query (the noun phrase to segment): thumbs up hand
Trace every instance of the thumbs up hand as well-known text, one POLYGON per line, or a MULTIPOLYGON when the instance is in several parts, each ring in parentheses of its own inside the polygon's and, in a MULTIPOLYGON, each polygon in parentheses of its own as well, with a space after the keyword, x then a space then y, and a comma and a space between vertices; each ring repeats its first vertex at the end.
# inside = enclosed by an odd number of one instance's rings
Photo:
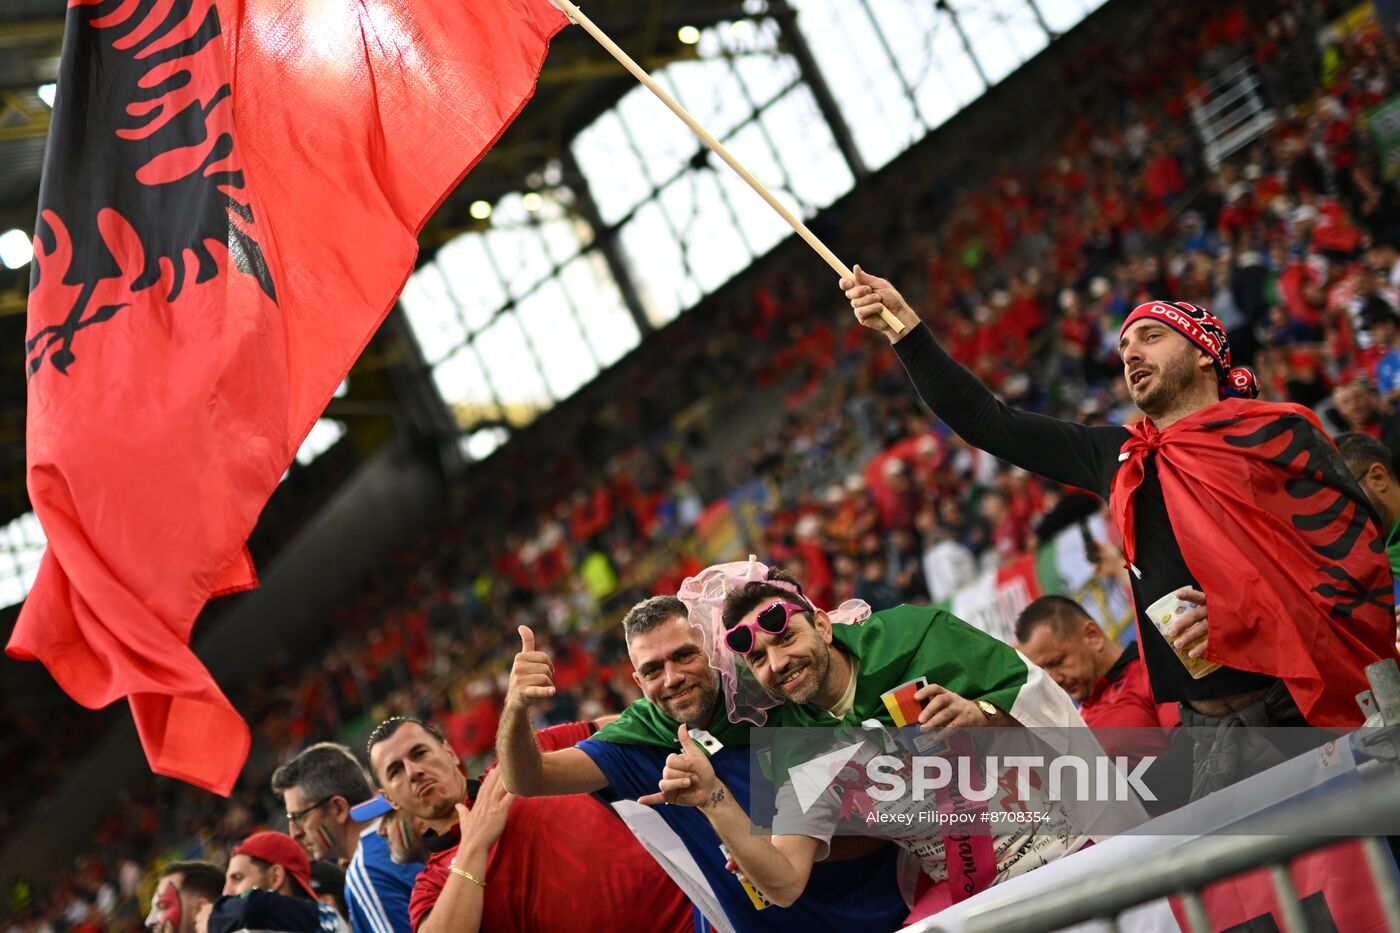
POLYGON ((682 751, 668 756, 658 787, 658 792, 638 799, 639 803, 652 805, 665 804, 709 808, 717 805, 725 799, 726 791, 717 777, 707 755, 689 735, 687 727, 682 723, 677 732, 682 751))
POLYGON ((539 699, 551 697, 557 692, 553 682, 553 667, 549 657, 545 652, 535 650, 534 634, 529 627, 523 625, 518 628, 521 640, 521 649, 514 659, 510 677, 506 703, 527 707, 539 699))

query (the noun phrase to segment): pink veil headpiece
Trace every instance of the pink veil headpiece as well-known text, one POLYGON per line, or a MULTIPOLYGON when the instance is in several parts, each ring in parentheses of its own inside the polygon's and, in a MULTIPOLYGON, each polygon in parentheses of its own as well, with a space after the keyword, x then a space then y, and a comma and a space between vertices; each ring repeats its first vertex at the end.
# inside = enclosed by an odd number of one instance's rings
MULTIPOLYGON (((687 606, 689 622, 701 631, 711 667, 720 673, 729 721, 736 723, 744 721, 761 726, 767 721, 767 711, 782 703, 760 686, 741 657, 736 656, 725 644, 722 610, 726 596, 735 589, 751 582, 762 582, 794 593, 801 602, 818 609, 808 598, 787 582, 766 580, 769 568, 751 555, 748 560, 713 565, 684 580, 676 596, 687 606)), ((827 613, 833 624, 858 624, 871 616, 871 607, 862 600, 852 599, 827 613)))

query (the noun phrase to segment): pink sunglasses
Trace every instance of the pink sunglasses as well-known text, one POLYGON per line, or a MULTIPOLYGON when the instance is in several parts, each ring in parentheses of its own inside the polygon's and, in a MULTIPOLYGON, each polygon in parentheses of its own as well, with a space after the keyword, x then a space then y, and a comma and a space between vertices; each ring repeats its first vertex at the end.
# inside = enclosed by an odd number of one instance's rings
POLYGON ((752 622, 741 623, 725 632, 724 641, 727 647, 736 654, 745 655, 752 651, 756 643, 757 634, 760 630, 774 636, 780 635, 787 629, 792 614, 813 611, 810 607, 782 600, 772 603, 757 614, 752 622))

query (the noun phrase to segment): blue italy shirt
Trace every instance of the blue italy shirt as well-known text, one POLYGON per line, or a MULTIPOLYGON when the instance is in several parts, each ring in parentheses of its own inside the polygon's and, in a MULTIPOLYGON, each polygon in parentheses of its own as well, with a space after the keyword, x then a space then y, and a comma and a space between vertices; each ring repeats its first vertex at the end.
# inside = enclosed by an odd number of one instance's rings
POLYGON ((347 869, 344 893, 353 933, 412 933, 408 910, 409 899, 422 864, 399 865, 393 862, 387 841, 376 832, 380 821, 375 820, 362 831, 358 847, 347 869))
MULTIPOLYGON (((771 906, 757 911, 735 875, 726 869, 719 838, 705 817, 695 807, 665 806, 654 808, 686 846, 724 910, 731 926, 740 933, 752 931, 831 930, 843 933, 866 930, 884 933, 899 929, 909 912, 898 889, 895 846, 885 846, 870 855, 845 861, 815 863, 805 892, 790 908, 771 906)), ((577 745, 592 758, 611 786, 599 796, 609 800, 635 800, 656 791, 669 750, 654 746, 624 744, 588 739, 577 745)), ((717 775, 747 813, 751 807, 748 748, 725 746, 710 758, 717 775)))

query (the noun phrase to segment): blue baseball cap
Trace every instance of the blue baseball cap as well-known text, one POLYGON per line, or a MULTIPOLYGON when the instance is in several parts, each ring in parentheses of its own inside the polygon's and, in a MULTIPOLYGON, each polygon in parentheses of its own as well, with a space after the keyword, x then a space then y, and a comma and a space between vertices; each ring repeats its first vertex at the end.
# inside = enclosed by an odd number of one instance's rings
POLYGON ((351 817, 358 822, 367 822, 382 816, 394 809, 389 801, 380 793, 370 799, 352 807, 350 811, 351 817))

